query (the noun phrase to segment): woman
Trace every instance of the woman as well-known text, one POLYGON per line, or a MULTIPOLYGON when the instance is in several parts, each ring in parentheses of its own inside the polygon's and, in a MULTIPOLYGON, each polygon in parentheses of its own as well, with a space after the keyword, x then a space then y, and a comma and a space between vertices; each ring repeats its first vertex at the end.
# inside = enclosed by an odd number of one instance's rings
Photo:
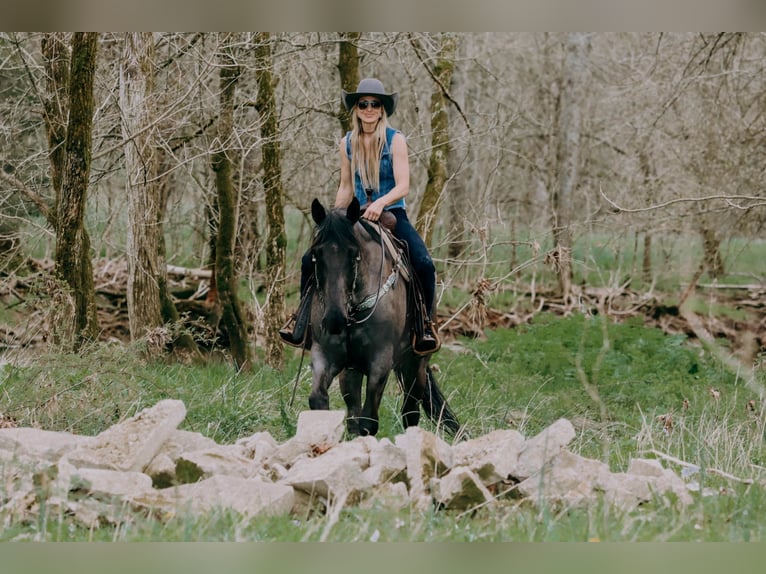
MULTIPOLYGON (((433 316, 435 293, 435 267, 425 244, 407 217, 405 198, 409 191, 409 165, 406 139, 402 133, 390 127, 387 120, 395 112, 399 93, 387 93, 381 81, 374 78, 367 78, 360 82, 355 93, 342 92, 344 105, 351 113, 354 128, 341 139, 339 148, 341 167, 340 182, 335 201, 335 208, 346 208, 355 195, 364 209, 362 217, 373 222, 379 221, 384 210, 397 218, 393 235, 407 243, 411 264, 420 281, 427 313, 423 330, 417 329, 414 351, 422 355, 437 351, 440 344, 431 320, 433 316)), ((279 332, 282 338, 290 344, 303 345, 307 318, 301 314, 308 313, 308 305, 302 301, 294 331, 289 330, 289 324, 279 332)), ((308 279, 311 273, 311 258, 307 255, 302 259, 301 274, 301 294, 305 295, 308 279)))

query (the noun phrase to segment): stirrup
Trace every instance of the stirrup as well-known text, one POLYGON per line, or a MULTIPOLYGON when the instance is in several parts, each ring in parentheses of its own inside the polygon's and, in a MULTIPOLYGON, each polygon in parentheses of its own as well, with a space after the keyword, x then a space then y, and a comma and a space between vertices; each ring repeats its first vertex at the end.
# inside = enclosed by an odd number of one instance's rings
POLYGON ((303 347, 304 341, 295 339, 294 329, 297 317, 294 313, 279 330, 279 334, 283 342, 294 347, 303 347))
POLYGON ((441 342, 439 336, 433 328, 433 324, 430 321, 425 324, 422 334, 416 333, 413 347, 413 351, 417 354, 423 356, 431 354, 439 350, 441 346, 441 342))
POLYGON ((309 289, 302 297, 297 310, 291 316, 279 331, 280 338, 287 344, 299 348, 310 349, 311 345, 310 328, 311 303, 313 295, 309 289))

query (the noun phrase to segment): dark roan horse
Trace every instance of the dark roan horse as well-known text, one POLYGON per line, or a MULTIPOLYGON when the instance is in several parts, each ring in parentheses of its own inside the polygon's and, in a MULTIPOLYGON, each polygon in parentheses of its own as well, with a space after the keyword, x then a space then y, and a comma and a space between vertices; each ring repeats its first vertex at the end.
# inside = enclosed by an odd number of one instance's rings
POLYGON ((403 264, 384 247, 380 228, 360 218, 360 203, 354 198, 348 208, 328 210, 316 199, 312 202, 312 216, 318 228, 310 251, 314 265, 314 295, 311 312, 311 359, 313 380, 309 401, 311 410, 330 408, 328 390, 336 375, 347 407, 347 429, 350 435, 376 435, 379 424, 379 408, 390 371, 395 372, 403 392, 402 421, 405 428, 419 424, 421 406, 428 417, 440 428, 455 436, 460 426, 437 385, 429 365, 429 356, 418 356, 412 349, 412 329, 415 316, 412 298, 407 291, 413 288, 412 280, 405 282, 403 264), (367 380, 364 402, 362 396, 364 376, 367 380))

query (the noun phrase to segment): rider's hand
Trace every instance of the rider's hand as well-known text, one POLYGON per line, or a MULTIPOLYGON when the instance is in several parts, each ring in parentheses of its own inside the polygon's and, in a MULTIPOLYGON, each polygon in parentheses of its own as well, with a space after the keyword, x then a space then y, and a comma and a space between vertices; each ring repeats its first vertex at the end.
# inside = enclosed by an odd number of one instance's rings
POLYGON ((363 216, 366 219, 370 221, 377 222, 380 218, 381 214, 383 210, 383 206, 377 201, 375 201, 368 205, 365 210, 363 216))

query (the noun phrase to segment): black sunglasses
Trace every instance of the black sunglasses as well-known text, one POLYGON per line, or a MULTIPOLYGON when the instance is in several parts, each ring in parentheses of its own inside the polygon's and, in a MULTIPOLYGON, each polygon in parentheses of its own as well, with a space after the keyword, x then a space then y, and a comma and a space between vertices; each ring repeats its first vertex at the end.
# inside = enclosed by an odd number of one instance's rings
POLYGON ((365 110, 370 105, 373 109, 377 109, 381 107, 381 102, 376 100, 364 100, 357 102, 357 107, 361 110, 365 110))

